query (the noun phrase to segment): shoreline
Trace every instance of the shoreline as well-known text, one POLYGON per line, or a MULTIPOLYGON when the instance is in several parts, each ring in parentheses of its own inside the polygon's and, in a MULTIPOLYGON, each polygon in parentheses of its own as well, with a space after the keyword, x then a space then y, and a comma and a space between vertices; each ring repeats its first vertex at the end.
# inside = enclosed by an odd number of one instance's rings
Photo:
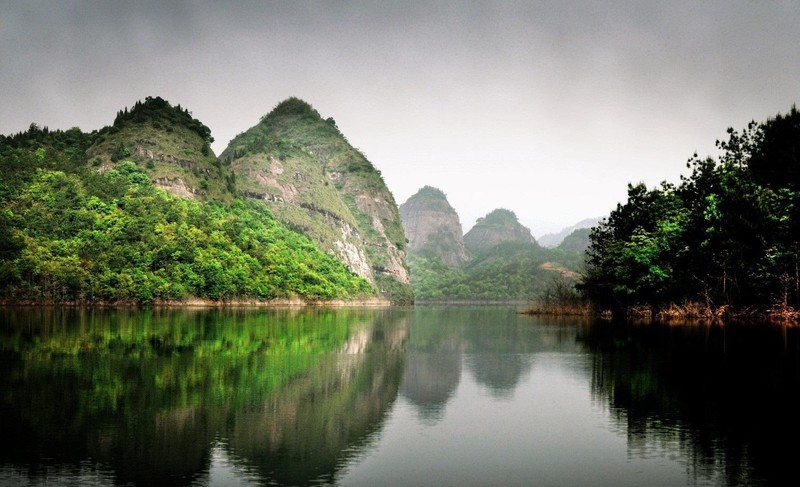
POLYGON ((414 304, 417 305, 442 305, 465 306, 531 306, 531 300, 423 300, 415 299, 414 304))
POLYGON ((701 323, 716 323, 720 324, 736 322, 743 322, 800 325, 800 311, 787 307, 733 307, 725 305, 718 307, 711 307, 697 303, 690 303, 678 304, 673 303, 662 307, 643 305, 630 306, 615 313, 610 310, 597 310, 590 305, 580 306, 533 306, 523 311, 522 314, 531 315, 554 316, 586 316, 604 320, 621 319, 628 321, 667 323, 674 321, 689 321, 701 323))
POLYGON ((677 304, 673 303, 662 307, 656 308, 652 306, 630 306, 625 311, 626 319, 631 320, 666 322, 677 320, 688 320, 712 323, 751 322, 758 322, 776 324, 781 323, 795 325, 800 324, 800 311, 789 307, 777 306, 755 306, 735 307, 727 305, 712 307, 697 303, 691 303, 677 304))
POLYGON ((135 301, 100 302, 82 301, 69 301, 0 300, 0 307, 53 307, 76 308, 106 308, 110 309, 119 308, 159 308, 163 309, 172 308, 290 308, 317 307, 387 307, 396 306, 389 299, 377 298, 350 300, 307 300, 299 298, 279 298, 268 300, 249 299, 217 300, 197 298, 192 298, 181 300, 158 300, 147 303, 135 301))

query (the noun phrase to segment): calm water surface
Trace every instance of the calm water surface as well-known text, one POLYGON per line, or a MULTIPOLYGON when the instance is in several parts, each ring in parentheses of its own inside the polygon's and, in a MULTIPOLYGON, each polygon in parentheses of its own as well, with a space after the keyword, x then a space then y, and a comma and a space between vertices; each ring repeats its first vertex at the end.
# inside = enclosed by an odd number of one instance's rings
POLYGON ((800 342, 797 329, 772 326, 631 325, 520 316, 511 308, 420 307, 403 309, 102 311, 0 310, 0 485, 468 485, 759 485, 796 483, 800 453, 800 342))

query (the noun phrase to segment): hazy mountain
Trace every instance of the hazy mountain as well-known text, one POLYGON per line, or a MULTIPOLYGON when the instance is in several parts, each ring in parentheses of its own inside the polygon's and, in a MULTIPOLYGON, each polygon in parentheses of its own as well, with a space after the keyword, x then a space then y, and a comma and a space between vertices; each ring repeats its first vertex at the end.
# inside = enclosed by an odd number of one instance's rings
POLYGON ((468 256, 464 244, 463 230, 457 213, 449 203, 445 195, 441 190, 426 185, 399 207, 400 214, 409 243, 408 248, 410 253, 428 253, 438 256, 445 262, 454 266, 460 266, 468 260, 468 256))
POLYGON ((589 247, 590 241, 589 236, 591 232, 591 228, 580 228, 575 230, 565 237, 557 247, 559 249, 572 252, 584 252, 589 247))
POLYGON ((235 176, 237 188, 246 198, 263 202, 276 217, 291 227, 307 235, 324 250, 339 258, 354 272, 375 284, 387 295, 398 302, 412 299, 405 259, 406 240, 396 203, 380 174, 361 152, 351 146, 331 118, 325 119, 307 103, 296 98, 291 98, 280 103, 256 125, 234 138, 220 156, 223 166, 229 167, 235 176))
POLYGON ((553 279, 563 279, 569 282, 574 282, 583 257, 576 252, 544 248, 533 242, 518 242, 506 241, 475 253, 465 265, 458 267, 448 265, 437 256, 411 254, 409 261, 412 273, 412 284, 416 299, 423 301, 457 300, 462 301, 504 301, 533 300, 540 296, 553 279))
POLYGON ((464 235, 464 242, 467 249, 471 251, 478 251, 490 248, 504 242, 537 243, 528 228, 519 223, 517 217, 512 211, 505 209, 496 209, 483 217, 479 218, 471 230, 464 235))
POLYGON ((597 217, 593 218, 587 218, 571 226, 567 227, 556 233, 551 233, 540 236, 537 240, 539 244, 545 247, 556 247, 564 240, 566 236, 579 229, 584 228, 590 228, 596 226, 598 222, 603 218, 601 217, 597 217))
MULTIPOLYGON (((412 285, 416 298, 420 301, 529 301, 538 298, 555 278, 569 283, 574 282, 583 260, 582 253, 568 249, 549 249, 540 246, 531 234, 529 229, 520 224, 515 214, 507 209, 497 209, 479 219, 474 226, 464 237, 464 242, 469 254, 469 259, 458 267, 444 260, 439 253, 429 250, 409 252, 409 263, 412 273, 412 285)), ((440 191, 426 187, 408 201, 420 199, 429 203, 428 207, 439 208, 439 213, 449 213, 450 208, 440 191)), ((436 235, 435 229, 426 233, 436 235)))

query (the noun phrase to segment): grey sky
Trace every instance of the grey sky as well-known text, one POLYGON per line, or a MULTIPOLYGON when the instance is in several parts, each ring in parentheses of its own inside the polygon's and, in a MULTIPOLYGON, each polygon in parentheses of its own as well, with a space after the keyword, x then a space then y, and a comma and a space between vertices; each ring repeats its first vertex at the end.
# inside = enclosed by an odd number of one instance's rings
POLYGON ((333 116, 352 144, 362 149, 381 172, 399 204, 425 184, 442 188, 460 215, 466 232, 477 218, 497 207, 512 208, 536 236, 609 211, 624 197, 628 181, 677 181, 691 153, 710 154, 728 126, 738 127, 787 110, 800 99, 800 1, 679 1, 317 2, 43 2, 0 0, 0 134, 25 130, 32 121, 53 128, 97 129, 112 122, 116 111, 146 96, 161 96, 188 109, 211 128, 218 154, 232 137, 250 127, 281 100, 295 95, 311 103, 324 117, 333 116))

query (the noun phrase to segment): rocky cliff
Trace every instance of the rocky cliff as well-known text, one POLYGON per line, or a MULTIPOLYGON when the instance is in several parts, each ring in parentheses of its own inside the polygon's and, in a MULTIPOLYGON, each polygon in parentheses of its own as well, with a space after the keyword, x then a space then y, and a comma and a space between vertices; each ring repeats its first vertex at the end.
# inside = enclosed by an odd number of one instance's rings
POLYGON ((479 251, 488 249, 504 242, 537 243, 528 228, 519 223, 517 217, 512 211, 505 209, 496 209, 478 220, 471 230, 464 237, 464 242, 467 249, 471 251, 479 251))
POLYGON ((399 207, 400 214, 408 241, 409 253, 428 253, 438 256, 445 262, 453 266, 460 266, 468 260, 468 256, 464 244, 462 227, 457 214, 447 200, 446 196, 441 190, 426 185, 399 207))
POLYGON ((101 173, 115 167, 118 163, 129 160, 134 162, 146 172, 155 185, 179 196, 197 199, 231 200, 234 181, 231 176, 223 170, 210 147, 212 140, 209 129, 179 105, 174 107, 160 97, 147 97, 144 102, 136 102, 131 109, 118 112, 113 125, 100 130, 94 143, 86 152, 87 163, 101 173))
POLYGON ((221 164, 235 175, 237 189, 245 197, 263 202, 275 216, 293 228, 306 234, 324 250, 342 260, 352 271, 373 283, 386 295, 395 301, 408 301, 412 298, 406 261, 406 240, 395 201, 379 173, 360 151, 352 147, 338 129, 333 118, 324 119, 307 103, 296 98, 291 98, 280 103, 256 125, 233 139, 220 156, 221 164))

